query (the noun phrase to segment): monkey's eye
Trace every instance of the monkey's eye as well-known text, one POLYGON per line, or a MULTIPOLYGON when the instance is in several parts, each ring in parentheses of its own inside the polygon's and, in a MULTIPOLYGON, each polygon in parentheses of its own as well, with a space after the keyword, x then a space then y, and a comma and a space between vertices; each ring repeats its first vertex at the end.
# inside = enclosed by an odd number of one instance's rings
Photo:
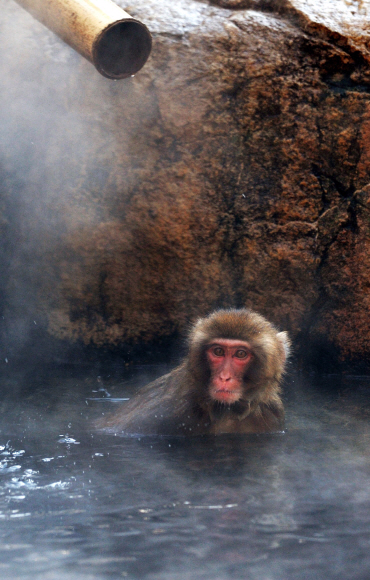
POLYGON ((248 352, 247 351, 242 349, 238 349, 235 353, 235 355, 234 355, 236 358, 243 359, 247 357, 248 356, 248 352))
POLYGON ((212 351, 214 355, 219 357, 224 356, 224 349, 220 347, 214 347, 212 350, 212 351))

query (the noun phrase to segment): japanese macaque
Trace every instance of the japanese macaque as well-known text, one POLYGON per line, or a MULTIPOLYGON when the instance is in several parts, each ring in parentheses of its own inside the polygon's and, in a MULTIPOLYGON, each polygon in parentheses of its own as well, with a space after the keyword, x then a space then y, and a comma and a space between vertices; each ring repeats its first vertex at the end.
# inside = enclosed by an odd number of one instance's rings
POLYGON ((189 435, 235 433, 259 433, 283 430, 284 410, 280 395, 280 385, 290 345, 287 333, 277 331, 273 325, 260 315, 248 309, 219 310, 196 322, 189 333, 189 352, 180 366, 141 389, 124 407, 110 417, 100 420, 98 427, 115 433, 136 434, 189 435))

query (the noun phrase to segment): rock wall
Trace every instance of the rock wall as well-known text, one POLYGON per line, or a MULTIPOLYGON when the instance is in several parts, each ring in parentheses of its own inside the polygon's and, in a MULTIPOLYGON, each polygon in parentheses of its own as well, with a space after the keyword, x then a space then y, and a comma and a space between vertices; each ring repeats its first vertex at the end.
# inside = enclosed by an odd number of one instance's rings
POLYGON ((2 94, 0 151, 3 249, 2 270, 4 355, 26 343, 34 324, 56 339, 107 348, 125 344, 143 344, 184 333, 190 321, 218 306, 251 306, 291 333, 298 353, 319 360, 327 351, 338 360, 366 359, 370 351, 369 269, 370 149, 369 2, 297 0, 274 2, 267 0, 159 0, 118 1, 123 8, 146 23, 154 36, 153 54, 145 67, 132 79, 114 82, 99 76, 95 69, 11 0, 4 0, 0 35, 2 94))

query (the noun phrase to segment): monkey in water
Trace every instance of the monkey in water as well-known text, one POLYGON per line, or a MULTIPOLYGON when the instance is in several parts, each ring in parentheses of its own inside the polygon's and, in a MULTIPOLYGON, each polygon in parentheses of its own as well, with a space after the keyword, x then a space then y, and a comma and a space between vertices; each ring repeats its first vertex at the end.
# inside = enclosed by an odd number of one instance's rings
POLYGON ((286 332, 279 332, 262 316, 248 309, 217 310, 195 323, 189 334, 189 352, 179 367, 142 388, 123 408, 109 417, 100 420, 97 426, 109 432, 128 434, 193 435, 233 433, 259 433, 283 430, 284 410, 280 395, 280 384, 289 350, 290 342, 286 332))

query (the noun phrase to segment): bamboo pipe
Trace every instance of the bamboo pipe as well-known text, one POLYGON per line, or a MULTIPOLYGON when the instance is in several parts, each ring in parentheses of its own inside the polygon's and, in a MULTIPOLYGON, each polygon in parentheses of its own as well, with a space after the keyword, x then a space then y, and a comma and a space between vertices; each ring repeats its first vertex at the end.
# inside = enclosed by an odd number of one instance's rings
POLYGON ((134 19, 122 9, 110 0, 15 0, 37 19, 53 31, 63 40, 93 64, 103 76, 114 79, 126 78, 133 75, 143 67, 149 56, 152 44, 150 32, 144 24, 134 19))

